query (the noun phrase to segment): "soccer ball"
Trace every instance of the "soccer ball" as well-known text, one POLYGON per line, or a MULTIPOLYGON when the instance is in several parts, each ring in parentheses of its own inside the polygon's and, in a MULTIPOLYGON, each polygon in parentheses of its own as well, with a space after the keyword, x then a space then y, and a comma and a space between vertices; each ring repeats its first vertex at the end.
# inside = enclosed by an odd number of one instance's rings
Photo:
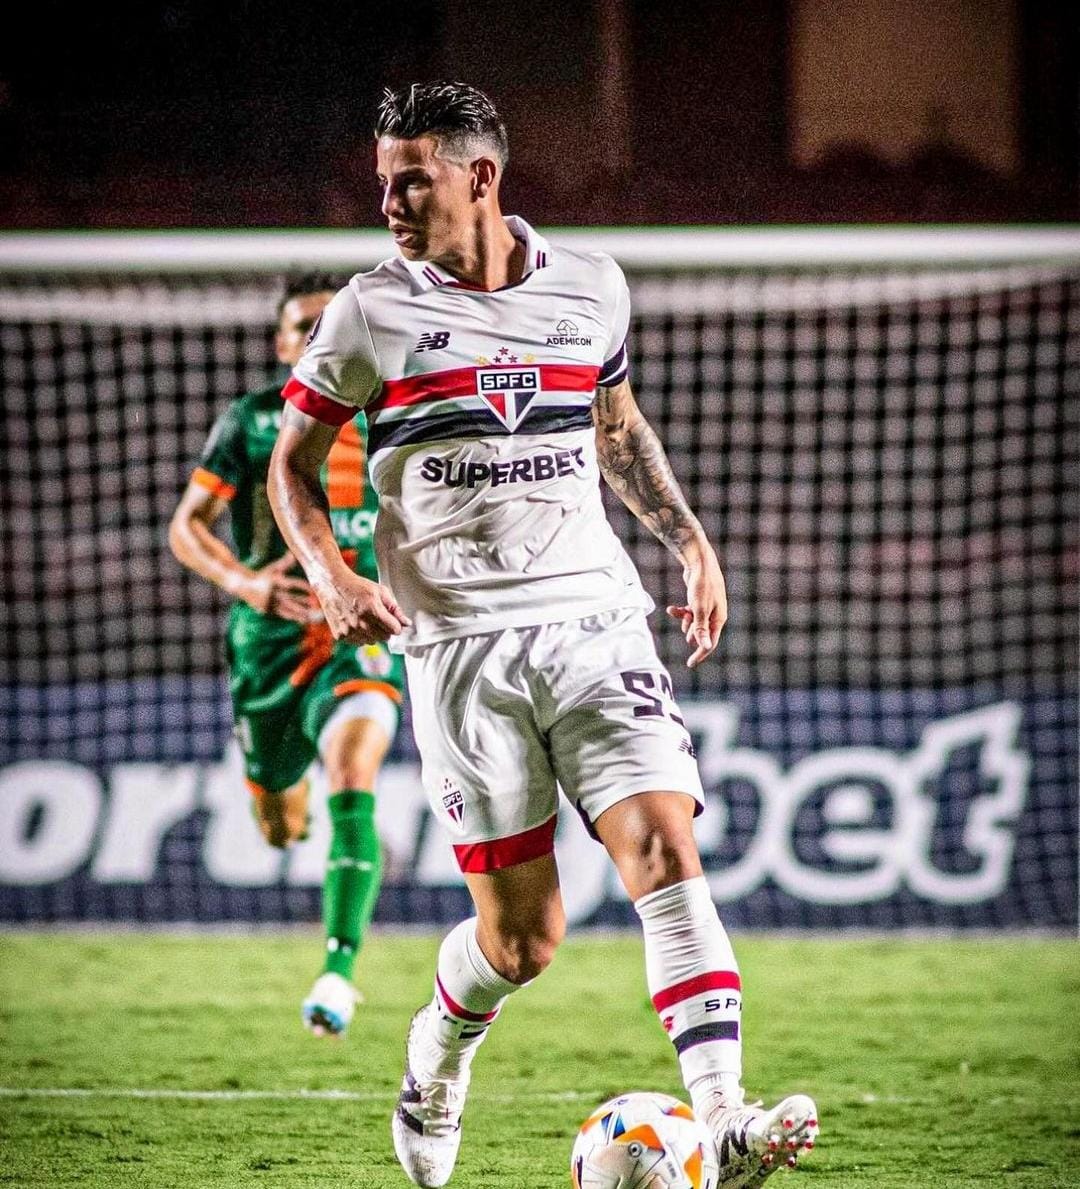
POLYGON ((632 1092, 613 1098, 597 1108, 581 1126, 571 1153, 571 1173, 574 1189, 717 1189, 719 1174, 714 1144, 708 1129, 696 1118, 691 1108, 672 1096, 653 1092, 632 1092))

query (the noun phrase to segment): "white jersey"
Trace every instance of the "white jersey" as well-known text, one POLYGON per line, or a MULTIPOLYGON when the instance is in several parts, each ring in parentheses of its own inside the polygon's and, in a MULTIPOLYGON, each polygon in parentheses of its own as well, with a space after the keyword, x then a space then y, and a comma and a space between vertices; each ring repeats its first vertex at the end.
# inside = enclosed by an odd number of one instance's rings
POLYGON ((401 647, 519 627, 576 619, 625 606, 652 610, 633 565, 607 521, 602 502, 591 407, 598 385, 615 385, 625 378, 629 298, 623 273, 609 256, 552 247, 523 221, 510 216, 506 224, 527 249, 523 279, 491 293, 464 285, 431 263, 392 259, 352 279, 327 306, 283 394, 300 409, 323 422, 340 426, 363 408, 369 421, 370 476, 381 501, 374 541, 381 575, 413 624, 391 642, 401 647))

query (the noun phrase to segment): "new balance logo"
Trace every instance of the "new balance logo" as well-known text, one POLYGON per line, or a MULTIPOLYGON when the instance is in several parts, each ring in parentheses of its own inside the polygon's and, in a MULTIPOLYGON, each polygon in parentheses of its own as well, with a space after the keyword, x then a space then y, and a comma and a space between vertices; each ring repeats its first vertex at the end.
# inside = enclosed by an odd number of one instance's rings
POLYGON ((414 348, 415 353, 443 349, 449 344, 450 332, 446 331, 435 331, 433 332, 423 332, 414 348))

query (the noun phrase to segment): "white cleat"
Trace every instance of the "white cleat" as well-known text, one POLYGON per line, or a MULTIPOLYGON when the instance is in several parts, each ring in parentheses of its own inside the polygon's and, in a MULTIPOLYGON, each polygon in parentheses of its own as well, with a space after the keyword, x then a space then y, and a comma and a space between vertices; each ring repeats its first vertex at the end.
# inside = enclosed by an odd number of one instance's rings
POLYGON ((301 1012, 304 1026, 316 1036, 342 1036, 351 1022, 356 1005, 363 1000, 361 994, 349 981, 339 974, 328 972, 318 978, 302 1005, 301 1012))
POLYGON ((412 1182, 427 1189, 435 1189, 446 1184, 452 1175, 461 1141, 461 1118, 470 1077, 468 1070, 458 1078, 441 1075, 429 1078, 423 1075, 425 1051, 423 1031, 430 1005, 426 1005, 413 1016, 406 1044, 406 1067, 398 1103, 392 1118, 391 1127, 396 1155, 406 1174, 412 1182))
POLYGON ((719 1184, 723 1189, 742 1189, 759 1186, 781 1166, 795 1169, 800 1152, 810 1152, 816 1144, 819 1128, 816 1105, 807 1095, 797 1094, 784 1099, 775 1107, 766 1111, 760 1104, 730 1108, 717 1107, 708 1114, 708 1122, 716 1143, 720 1173, 719 1184))

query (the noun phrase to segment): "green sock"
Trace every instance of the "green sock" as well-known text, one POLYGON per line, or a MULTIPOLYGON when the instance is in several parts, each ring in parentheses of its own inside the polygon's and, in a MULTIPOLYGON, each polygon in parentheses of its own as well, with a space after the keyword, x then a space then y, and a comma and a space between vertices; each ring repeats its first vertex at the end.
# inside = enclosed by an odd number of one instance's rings
POLYGON ((379 891, 382 869, 382 853, 374 821, 374 793, 360 790, 344 790, 328 797, 332 835, 323 890, 323 917, 327 939, 324 971, 351 978, 364 933, 371 918, 379 891))

